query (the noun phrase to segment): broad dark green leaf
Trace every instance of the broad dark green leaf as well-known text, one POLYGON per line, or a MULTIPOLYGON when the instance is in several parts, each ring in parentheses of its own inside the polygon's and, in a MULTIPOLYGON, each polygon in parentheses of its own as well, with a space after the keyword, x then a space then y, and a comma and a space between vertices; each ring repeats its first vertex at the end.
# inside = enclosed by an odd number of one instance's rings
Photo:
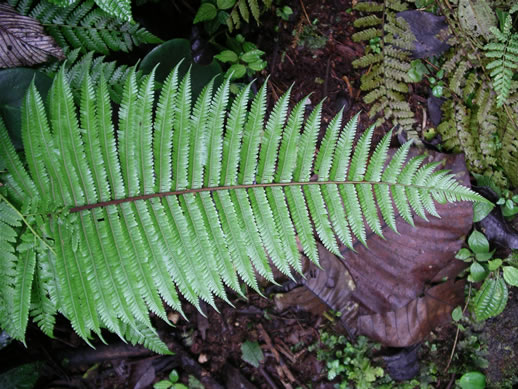
POLYGON ((257 342, 245 341, 241 346, 242 358, 244 361, 249 363, 253 366, 257 368, 264 359, 264 355, 261 348, 257 342))

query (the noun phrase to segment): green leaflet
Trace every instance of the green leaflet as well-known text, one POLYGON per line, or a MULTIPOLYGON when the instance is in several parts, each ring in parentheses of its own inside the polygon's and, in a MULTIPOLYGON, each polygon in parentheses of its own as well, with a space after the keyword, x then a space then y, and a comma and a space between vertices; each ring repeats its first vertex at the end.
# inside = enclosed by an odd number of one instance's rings
POLYGON ((477 321, 482 321, 500 314, 504 309, 507 303, 508 295, 507 286, 503 278, 487 278, 473 300, 474 311, 476 316, 477 321))
POLYGON ((108 90, 102 73, 97 81, 85 76, 78 102, 74 100, 63 68, 53 82, 50 104, 46 107, 32 84, 23 107, 23 138, 29 171, 25 171, 9 140, 5 127, 0 124, 0 151, 8 173, 4 178, 5 204, 17 204, 17 209, 0 204, 0 227, 7 232, 0 241, 7 288, 2 282, 0 298, 9 311, 18 302, 16 315, 2 315, 1 326, 21 340, 29 316, 50 336, 57 310, 70 320, 75 331, 87 341, 104 328, 160 352, 167 352, 151 325, 149 311, 167 320, 162 301, 181 313, 179 294, 199 309, 200 299, 215 307, 215 296, 227 300, 224 285, 241 294, 240 281, 259 292, 257 273, 273 282, 272 265, 288 276, 302 270, 297 238, 305 255, 317 263, 316 237, 337 254, 339 241, 352 247, 353 236, 365 243, 367 226, 380 235, 382 222, 394 228, 396 212, 412 223, 412 211, 422 217, 434 212, 433 199, 484 201, 480 196, 457 183, 451 174, 434 172, 435 165, 422 165, 422 157, 405 162, 409 144, 402 147, 385 167, 390 133, 384 138, 369 161, 368 152, 373 130, 366 131, 353 149, 358 116, 342 128, 341 113, 332 120, 319 148, 316 140, 321 124, 321 103, 304 121, 301 101, 289 112, 289 91, 276 104, 268 116, 265 108, 266 90, 263 86, 249 107, 250 85, 229 104, 229 80, 212 93, 212 82, 192 103, 189 73, 180 81, 175 68, 165 83, 155 105, 154 72, 138 80, 132 68, 125 85, 115 125, 108 90))
POLYGON ((229 11, 229 14, 226 21, 228 27, 231 32, 234 28, 238 30, 241 26, 241 18, 247 23, 251 22, 250 13, 258 25, 260 23, 259 19, 262 11, 261 6, 261 2, 264 6, 264 10, 271 7, 271 0, 236 0, 235 3, 229 11))

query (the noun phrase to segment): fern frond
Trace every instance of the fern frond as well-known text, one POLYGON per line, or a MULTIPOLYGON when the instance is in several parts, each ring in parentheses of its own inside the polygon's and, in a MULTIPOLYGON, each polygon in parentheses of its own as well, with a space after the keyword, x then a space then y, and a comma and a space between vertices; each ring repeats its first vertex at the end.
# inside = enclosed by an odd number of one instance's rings
POLYGON ((368 228, 381 236, 381 217, 394 229, 396 213, 412 224, 412 212, 424 218, 429 213, 436 216, 433 200, 464 201, 484 201, 479 195, 457 184, 452 174, 434 171, 436 164, 422 164, 423 157, 404 163, 410 145, 406 145, 387 163, 390 134, 386 135, 370 159, 368 155, 373 133, 372 127, 363 134, 353 150, 358 115, 341 129, 341 111, 331 122, 317 151, 317 139, 321 124, 322 103, 318 104, 305 121, 303 115, 306 98, 289 110, 290 90, 279 99, 266 120, 266 89, 263 85, 249 107, 250 84, 229 103, 229 79, 225 80, 213 95, 211 81, 193 105, 189 72, 181 81, 176 67, 168 77, 155 105, 154 72, 138 80, 132 68, 126 81, 115 127, 104 73, 95 81, 87 74, 81 82, 81 95, 76 104, 64 68, 59 71, 50 91, 49 104, 46 108, 33 84, 25 99, 22 129, 29 174, 19 162, 4 127, 0 126, 1 159, 7 168, 6 192, 19 206, 13 213, 0 206, 0 228, 6 227, 0 245, 5 246, 2 277, 10 278, 0 297, 10 307, 14 301, 24 301, 16 315, 3 316, 0 325, 22 340, 29 314, 50 335, 56 310, 69 318, 74 329, 87 342, 104 327, 130 341, 139 342, 158 352, 168 352, 152 328, 149 311, 167 320, 162 301, 180 312, 179 293, 199 309, 200 299, 215 307, 215 297, 227 299, 223 284, 242 294, 239 279, 259 292, 257 273, 273 281, 272 264, 285 274, 302 271, 297 237, 306 256, 318 263, 315 234, 327 248, 339 254, 338 241, 352 247, 353 235, 365 244, 368 228), (13 241, 27 241, 27 235, 32 239, 29 245, 14 247, 13 241), (37 215, 26 220, 22 211, 37 215))
POLYGON ((518 67, 518 34, 511 33, 512 21, 510 13, 506 18, 502 32, 493 26, 489 28, 496 39, 496 42, 490 42, 485 47, 487 57, 494 59, 485 66, 490 72, 490 76, 493 81, 493 85, 494 89, 497 94, 497 106, 500 107, 505 103, 509 96, 512 80, 514 73, 518 67))
POLYGON ((48 32, 63 49, 79 49, 84 53, 91 51, 106 55, 113 51, 130 51, 133 47, 143 43, 160 43, 161 40, 131 20, 131 12, 128 0, 120 1, 109 0, 63 1, 57 1, 65 8, 47 0, 10 0, 9 3, 22 15, 30 16, 40 21, 48 32), (95 7, 96 2, 101 8, 95 7))
POLYGON ((445 95, 454 99, 443 104, 443 121, 438 128, 446 148, 465 152, 467 163, 471 171, 493 177, 493 181, 501 187, 516 186, 518 182, 518 176, 516 168, 517 151, 514 145, 518 137, 518 129, 515 110, 516 82, 512 79, 518 65, 517 36, 512 24, 512 14, 517 10, 516 5, 501 1, 498 6, 502 10, 500 28, 488 26, 486 39, 481 37, 476 19, 459 22, 460 4, 451 8, 441 7, 450 27, 452 49, 448 54, 442 68, 449 87, 445 95))
POLYGON ((355 27, 364 29, 353 34, 353 41, 369 41, 377 37, 381 38, 377 52, 373 52, 368 48, 364 56, 353 61, 353 67, 358 68, 367 68, 368 72, 361 76, 361 90, 367 92, 363 100, 369 104, 373 104, 369 112, 370 117, 380 115, 381 117, 378 123, 389 120, 407 130, 411 130, 415 123, 413 113, 404 95, 408 92, 409 79, 407 73, 410 66, 410 53, 413 48, 414 36, 406 22, 401 18, 396 18, 396 12, 404 11, 407 7, 406 1, 386 0, 379 4, 372 2, 359 2, 354 5, 354 10, 369 14, 355 20, 355 27), (381 13, 380 17, 376 13, 381 13))

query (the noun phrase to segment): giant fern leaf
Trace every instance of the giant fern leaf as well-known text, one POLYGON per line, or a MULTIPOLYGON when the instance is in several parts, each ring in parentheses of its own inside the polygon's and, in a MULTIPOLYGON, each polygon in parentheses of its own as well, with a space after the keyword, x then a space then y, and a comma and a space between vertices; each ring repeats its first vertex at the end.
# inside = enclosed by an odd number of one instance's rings
POLYGON ((384 220, 395 229, 394 214, 399 212, 412 224, 412 211, 425 218, 425 210, 435 215, 433 201, 483 201, 480 196, 457 183, 453 175, 434 170, 436 165, 422 165, 422 158, 414 158, 405 164, 409 144, 404 145, 389 163, 386 158, 390 134, 383 139, 370 160, 368 156, 373 130, 366 130, 353 150, 358 115, 342 129, 340 112, 331 122, 319 149, 316 144, 321 120, 321 104, 304 120, 302 102, 289 111, 290 90, 282 96, 266 119, 266 90, 264 85, 250 103, 250 84, 230 104, 228 79, 213 93, 211 82, 192 105, 189 73, 180 81, 177 68, 169 75, 155 104, 153 72, 138 82, 134 70, 127 77, 115 127, 106 82, 102 73, 95 85, 89 74, 83 79, 80 103, 75 104, 63 68, 58 74, 49 93, 49 103, 46 107, 34 85, 28 90, 23 109, 22 129, 28 173, 24 169, 8 138, 5 127, 0 125, 0 154, 8 172, 4 177, 7 199, 18 206, 18 214, 33 214, 11 239, 23 243, 26 231, 41 237, 15 254, 8 241, 10 289, 0 297, 5 301, 22 303, 22 311, 15 317, 4 317, 0 324, 22 340, 27 316, 31 314, 46 333, 51 333, 55 309, 68 318, 76 332, 87 341, 104 327, 124 338, 144 344, 160 352, 168 352, 154 332, 149 316, 150 311, 167 320, 162 302, 181 312, 179 294, 199 308, 201 300, 215 306, 215 297, 227 299, 224 285, 241 294, 238 278, 258 292, 257 273, 273 281, 272 264, 286 274, 301 270, 297 236, 307 257, 318 262, 315 234, 329 250, 337 252, 338 240, 350 246, 353 235, 365 243, 367 227, 381 235, 379 209, 384 220), (26 293, 34 276, 32 297, 26 293), (32 300, 31 311, 25 306, 32 300))

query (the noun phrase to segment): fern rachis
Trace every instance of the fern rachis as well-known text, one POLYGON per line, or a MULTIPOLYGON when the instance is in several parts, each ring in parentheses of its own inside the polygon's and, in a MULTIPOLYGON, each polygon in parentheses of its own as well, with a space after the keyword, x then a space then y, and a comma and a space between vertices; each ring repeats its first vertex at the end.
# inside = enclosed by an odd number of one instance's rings
MULTIPOLYGON (((96 86, 88 76, 83 81, 79 107, 74 102, 63 68, 52 85, 48 110, 33 84, 25 100, 22 126, 28 173, 24 169, 0 120, 0 152, 9 173, 3 177, 5 197, 28 217, 9 253, 16 253, 17 268, 24 259, 35 271, 22 278, 32 282, 34 309, 8 312, 0 324, 21 340, 30 314, 48 334, 56 308, 70 320, 75 331, 86 340, 105 327, 122 337, 162 352, 168 351, 154 334, 148 315, 150 311, 165 319, 162 299, 175 310, 181 311, 178 292, 199 309, 199 298, 214 306, 214 296, 227 299, 223 285, 241 294, 238 278, 257 291, 256 272, 273 281, 270 261, 285 274, 301 270, 297 236, 307 257, 318 262, 315 234, 329 250, 337 253, 337 238, 350 247, 354 236, 366 242, 366 226, 381 234, 378 206, 387 224, 395 229, 394 215, 396 211, 412 224, 411 209, 424 218, 425 211, 434 214, 433 201, 482 200, 480 196, 459 185, 453 176, 442 171, 434 172, 435 165, 421 165, 422 158, 414 158, 405 164, 409 144, 404 145, 385 167, 390 134, 381 141, 369 162, 368 153, 373 130, 365 131, 353 152, 353 143, 358 115, 341 130, 341 111, 331 122, 318 151, 316 139, 320 128, 321 104, 303 121, 303 102, 288 111, 289 91, 279 99, 265 123, 266 89, 262 87, 249 106, 249 86, 229 104, 229 79, 212 94, 212 82, 205 88, 192 108, 189 74, 179 81, 177 67, 166 80, 154 110, 154 73, 137 82, 135 71, 130 72, 124 90, 115 129, 107 86, 102 74, 96 86), (33 237, 33 246, 22 246, 27 237, 33 237)), ((21 286, 15 271, 2 274, 2 282, 17 291, 21 286)))

